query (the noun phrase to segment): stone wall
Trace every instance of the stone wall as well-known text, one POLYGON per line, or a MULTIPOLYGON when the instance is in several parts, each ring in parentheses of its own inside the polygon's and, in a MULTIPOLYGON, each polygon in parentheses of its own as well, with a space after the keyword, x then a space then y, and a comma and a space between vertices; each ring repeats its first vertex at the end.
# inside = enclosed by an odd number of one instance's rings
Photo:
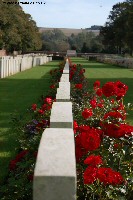
POLYGON ((102 55, 103 54, 99 55, 101 54, 97 55, 82 55, 82 57, 86 58, 88 60, 94 60, 92 59, 99 61, 97 62, 107 63, 115 65, 126 68, 133 68, 133 58, 123 57, 117 55, 111 54, 113 55, 109 54, 110 55, 106 54, 102 55))
POLYGON ((112 56, 104 55, 106 56, 101 56, 97 57, 97 61, 100 62, 112 64, 126 68, 133 68, 133 58, 129 58, 117 56, 112 56))

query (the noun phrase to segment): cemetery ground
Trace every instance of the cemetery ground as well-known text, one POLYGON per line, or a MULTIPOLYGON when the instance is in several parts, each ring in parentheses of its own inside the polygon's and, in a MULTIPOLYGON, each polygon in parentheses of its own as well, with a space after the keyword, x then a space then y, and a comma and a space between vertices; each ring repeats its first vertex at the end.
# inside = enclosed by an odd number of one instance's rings
MULTIPOLYGON (((8 166, 9 162, 15 155, 15 149, 18 145, 16 141, 17 135, 11 128, 11 114, 16 113, 23 114, 26 118, 26 109, 30 107, 32 103, 37 103, 37 102, 42 94, 46 94, 49 89, 50 83, 50 78, 49 71, 57 67, 59 62, 60 61, 54 61, 46 64, 46 65, 33 68, 22 72, 7 78, 0 80, 0 86, 1 90, 0 97, 0 105, 1 109, 0 118, 0 172, 1 170, 0 178, 1 181, 6 175, 8 171, 8 166)), ((129 86, 129 88, 124 101, 125 104, 129 103, 133 103, 133 95, 132 91, 133 85, 132 78, 133 80, 133 69, 127 69, 115 66, 109 64, 105 64, 87 60, 82 58, 71 58, 72 62, 77 64, 81 64, 86 71, 84 76, 88 79, 89 85, 89 89, 93 88, 93 84, 96 80, 100 80, 102 85, 109 81, 115 81, 119 80, 129 86)), ((127 119, 129 123, 133 125, 133 111, 130 111, 127 119)))
MULTIPOLYGON (((9 161, 15 157, 16 153, 15 149, 19 146, 16 140, 17 136, 17 134, 13 131, 12 127, 11 118, 12 114, 16 114, 19 116, 20 114, 25 117, 26 117, 27 108, 28 108, 34 103, 38 103, 39 99, 42 94, 45 95, 49 89, 50 84, 50 76, 49 71, 52 69, 57 68, 59 61, 57 60, 58 61, 53 61, 41 66, 38 66, 14 75, 7 78, 1 79, 0 80, 0 114, 0 173, 0 183, 2 182, 8 171, 9 161)), ((25 121, 27 120, 26 118, 25 121)))

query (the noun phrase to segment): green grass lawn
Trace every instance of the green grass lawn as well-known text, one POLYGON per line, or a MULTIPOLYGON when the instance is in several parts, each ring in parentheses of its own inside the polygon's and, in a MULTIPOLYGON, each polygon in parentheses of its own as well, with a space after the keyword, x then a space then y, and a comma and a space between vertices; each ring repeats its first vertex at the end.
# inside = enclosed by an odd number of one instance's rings
MULTIPOLYGON (((80 64, 85 68, 86 72, 85 71, 85 76, 88 80, 89 84, 89 88, 92 89, 93 85, 93 84, 96 80, 100 80, 102 85, 107 82, 110 81, 115 81, 119 80, 127 85, 128 85, 128 91, 125 97, 124 98, 124 102, 125 104, 129 103, 133 103, 133 69, 127 69, 120 67, 108 64, 105 64, 92 61, 89 61, 83 58, 74 58, 74 57, 71 59, 73 63, 80 64)), ((133 111, 129 111, 129 115, 127 119, 128 122, 133 125, 133 111)))
POLYGON ((33 67, 35 68, 30 69, 9 77, 8 78, 0 79, 0 173, 0 183, 6 175, 8 171, 8 168, 9 162, 15 155, 15 148, 19 146, 16 140, 17 136, 16 133, 13 132, 11 128, 11 114, 18 113, 16 114, 21 114, 25 113, 27 108, 31 106, 31 104, 36 103, 38 102, 41 95, 43 94, 45 95, 49 89, 50 84, 50 76, 49 71, 52 69, 57 68, 59 61, 52 61, 43 66, 33 67))

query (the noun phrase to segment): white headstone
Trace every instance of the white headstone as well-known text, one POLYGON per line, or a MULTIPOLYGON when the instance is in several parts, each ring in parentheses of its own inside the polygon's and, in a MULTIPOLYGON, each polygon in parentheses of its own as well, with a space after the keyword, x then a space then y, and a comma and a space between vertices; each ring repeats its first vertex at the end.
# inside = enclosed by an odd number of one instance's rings
POLYGON ((70 102, 54 102, 52 106, 51 112, 50 123, 50 127, 53 128, 73 128, 73 123, 72 108, 72 103, 70 102))
POLYGON ((76 172, 75 151, 74 138, 74 134, 72 129, 67 129, 47 128, 44 132, 41 139, 39 147, 38 153, 35 170, 34 173, 34 183, 33 188, 34 186, 33 200, 76 200, 76 172))

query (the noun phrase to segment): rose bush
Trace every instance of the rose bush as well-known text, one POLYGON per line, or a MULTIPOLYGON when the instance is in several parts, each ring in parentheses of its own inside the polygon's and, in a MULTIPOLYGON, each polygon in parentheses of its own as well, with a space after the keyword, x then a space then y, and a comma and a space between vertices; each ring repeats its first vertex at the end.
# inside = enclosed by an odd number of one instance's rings
POLYGON ((83 70, 81 65, 71 64, 70 70, 71 92, 71 99, 73 103, 74 127, 75 141, 76 149, 77 171, 77 199, 107 200, 114 199, 119 199, 128 200, 132 199, 132 191, 133 187, 132 182, 132 169, 133 167, 132 160, 133 126, 130 126, 126 121, 127 112, 126 110, 127 106, 123 104, 123 99, 129 87, 123 83, 119 80, 115 82, 108 82, 101 86, 100 80, 96 80, 93 85, 93 90, 87 90, 88 84, 84 76, 85 69, 83 70), (79 71, 84 72, 80 74, 79 71), (82 85, 82 87, 78 86, 82 85))

